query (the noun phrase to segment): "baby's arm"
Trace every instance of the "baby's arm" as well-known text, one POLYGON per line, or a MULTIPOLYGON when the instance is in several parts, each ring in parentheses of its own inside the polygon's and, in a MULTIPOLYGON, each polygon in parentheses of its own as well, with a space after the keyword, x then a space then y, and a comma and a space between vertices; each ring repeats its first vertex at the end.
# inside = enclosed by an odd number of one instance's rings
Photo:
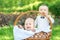
POLYGON ((18 26, 21 30, 23 27, 22 25, 18 25, 18 26))
POLYGON ((54 19, 53 21, 50 15, 46 15, 46 17, 48 20, 50 24, 50 29, 52 29, 52 24, 54 21, 54 19))
POLYGON ((37 30, 33 29, 32 28, 32 32, 35 32, 37 30))

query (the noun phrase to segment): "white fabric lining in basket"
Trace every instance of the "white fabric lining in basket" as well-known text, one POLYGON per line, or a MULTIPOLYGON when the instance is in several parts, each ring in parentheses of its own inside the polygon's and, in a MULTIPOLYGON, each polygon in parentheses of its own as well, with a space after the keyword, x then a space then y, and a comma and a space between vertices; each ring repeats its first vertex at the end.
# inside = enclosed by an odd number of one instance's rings
POLYGON ((21 29, 16 26, 14 26, 13 31, 14 36, 14 40, 20 40, 25 39, 34 35, 35 33, 31 31, 26 31, 28 30, 21 29))

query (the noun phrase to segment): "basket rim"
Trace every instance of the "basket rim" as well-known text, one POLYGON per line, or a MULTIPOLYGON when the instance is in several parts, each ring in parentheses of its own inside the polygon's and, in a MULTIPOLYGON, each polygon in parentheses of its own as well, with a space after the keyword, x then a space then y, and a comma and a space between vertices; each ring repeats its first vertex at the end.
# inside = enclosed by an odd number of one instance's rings
MULTIPOLYGON (((35 12, 39 13, 41 12, 34 10, 30 10, 32 11, 23 12, 19 12, 22 13, 18 16, 17 17, 15 21, 14 22, 14 27, 16 25, 19 20, 20 17, 28 13, 29 12, 35 12)), ((52 23, 50 23, 50 26, 52 27, 52 23)), ((51 28, 51 29, 52 29, 52 28, 51 28)))
POLYGON ((39 11, 31 10, 32 11, 23 12, 19 12, 21 13, 16 19, 14 22, 14 25, 16 25, 19 20, 18 19, 22 16, 28 13, 29 12, 38 12, 39 14, 39 11))

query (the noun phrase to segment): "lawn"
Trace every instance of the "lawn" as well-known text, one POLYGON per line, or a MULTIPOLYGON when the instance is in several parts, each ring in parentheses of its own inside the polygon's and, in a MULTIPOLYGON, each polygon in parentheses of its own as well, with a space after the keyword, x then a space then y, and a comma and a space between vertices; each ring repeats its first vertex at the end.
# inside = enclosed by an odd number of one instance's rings
MULTIPOLYGON (((13 33, 13 26, 12 25, 8 26, 0 27, 0 40, 14 40, 13 33)), ((54 26, 52 30, 53 30, 52 33, 52 35, 51 40, 60 40, 60 25, 56 25, 58 26, 54 26)))
POLYGON ((52 35, 51 40, 60 40, 60 25, 56 25, 58 26, 54 26, 52 30, 52 35))
POLYGON ((9 26, 0 27, 0 40, 13 40, 13 26, 11 25, 9 26))

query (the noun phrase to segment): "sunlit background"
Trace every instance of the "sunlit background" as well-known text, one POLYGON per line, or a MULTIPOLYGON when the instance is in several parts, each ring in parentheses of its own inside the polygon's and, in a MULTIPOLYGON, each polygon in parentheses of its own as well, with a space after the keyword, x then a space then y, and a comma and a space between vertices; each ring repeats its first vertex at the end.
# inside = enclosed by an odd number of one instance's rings
POLYGON ((50 13, 54 19, 55 21, 54 25, 53 23, 53 27, 52 31, 53 29, 52 34, 51 40, 60 40, 60 0, 0 0, 0 40, 14 40, 13 33, 13 23, 15 19, 14 20, 12 19, 18 15, 14 15, 18 13, 15 12, 25 12, 30 10, 34 10, 38 11, 38 7, 42 4, 46 4, 49 8, 50 13))

